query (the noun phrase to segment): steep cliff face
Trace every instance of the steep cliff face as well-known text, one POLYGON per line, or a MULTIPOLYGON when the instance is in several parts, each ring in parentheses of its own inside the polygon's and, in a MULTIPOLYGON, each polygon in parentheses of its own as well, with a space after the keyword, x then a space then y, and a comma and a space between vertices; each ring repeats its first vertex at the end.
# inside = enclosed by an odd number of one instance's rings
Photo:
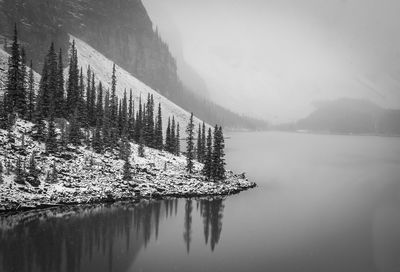
POLYGON ((63 48, 65 58, 67 56, 69 33, 83 40, 128 71, 163 94, 169 96, 180 86, 177 75, 177 69, 175 61, 170 53, 167 45, 161 40, 157 30, 153 29, 152 23, 145 9, 140 0, 2 0, 0 4, 0 33, 9 38, 12 37, 14 23, 17 23, 21 40, 26 47, 28 58, 32 58, 36 68, 40 70, 42 60, 48 49, 50 42, 54 41, 57 47, 63 48))

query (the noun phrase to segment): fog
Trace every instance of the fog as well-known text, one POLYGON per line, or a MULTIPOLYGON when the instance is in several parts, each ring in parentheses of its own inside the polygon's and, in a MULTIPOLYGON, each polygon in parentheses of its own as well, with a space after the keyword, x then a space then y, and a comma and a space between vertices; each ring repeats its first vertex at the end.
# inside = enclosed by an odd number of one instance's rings
MULTIPOLYGON (((343 97, 361 98, 368 99, 384 107, 400 108, 400 18, 400 2, 393 0, 249 0, 205 0, 201 1, 189 0, 143 0, 152 20, 164 39, 168 42, 174 55, 191 66, 204 80, 213 100, 237 112, 267 119, 272 122, 283 122, 295 120, 308 114, 312 109, 312 102, 343 97)), ((180 65, 180 73, 187 68, 180 65)))

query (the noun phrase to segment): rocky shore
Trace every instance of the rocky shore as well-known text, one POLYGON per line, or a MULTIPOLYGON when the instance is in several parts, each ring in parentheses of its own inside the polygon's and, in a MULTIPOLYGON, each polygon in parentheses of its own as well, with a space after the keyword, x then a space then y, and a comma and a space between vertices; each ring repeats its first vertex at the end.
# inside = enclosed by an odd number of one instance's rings
POLYGON ((45 153, 43 144, 33 140, 30 136, 32 124, 19 120, 11 134, 0 129, 0 160, 3 164, 8 164, 10 168, 15 167, 18 157, 24 165, 29 165, 29 157, 34 152, 38 170, 41 174, 39 186, 33 186, 27 182, 23 184, 15 183, 15 173, 10 169, 2 172, 3 181, 0 185, 0 213, 20 211, 57 206, 122 201, 134 201, 142 199, 157 199, 171 197, 189 197, 220 196, 232 194, 257 186, 254 182, 249 181, 244 174, 235 174, 231 171, 227 171, 225 181, 209 182, 201 174, 202 164, 195 162, 194 173, 189 175, 185 170, 186 160, 185 156, 175 156, 167 152, 146 148, 144 158, 136 156, 138 147, 135 143, 131 143, 132 154, 130 158, 133 176, 132 180, 123 180, 123 161, 117 151, 108 151, 103 154, 97 154, 85 146, 77 147, 70 146, 65 150, 56 155, 50 155, 45 153), (57 170, 56 180, 48 179, 54 164, 57 170))

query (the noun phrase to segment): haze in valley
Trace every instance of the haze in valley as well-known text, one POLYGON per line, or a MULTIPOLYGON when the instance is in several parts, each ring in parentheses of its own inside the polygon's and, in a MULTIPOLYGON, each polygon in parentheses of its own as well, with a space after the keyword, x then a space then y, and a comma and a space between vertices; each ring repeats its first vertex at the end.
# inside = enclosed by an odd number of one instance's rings
MULTIPOLYGON (((368 99, 383 107, 392 108, 400 108, 400 21, 397 17, 400 13, 400 2, 395 0, 263 0, 205 0, 201 1, 189 0, 144 0, 148 13, 177 58, 181 74, 187 74, 191 67, 203 78, 211 99, 237 112, 266 119, 273 123, 292 121, 306 116, 313 108, 313 102, 344 97, 368 99)), ((187 83, 192 86, 200 86, 198 91, 203 90, 200 78, 193 76, 183 76, 187 83)))

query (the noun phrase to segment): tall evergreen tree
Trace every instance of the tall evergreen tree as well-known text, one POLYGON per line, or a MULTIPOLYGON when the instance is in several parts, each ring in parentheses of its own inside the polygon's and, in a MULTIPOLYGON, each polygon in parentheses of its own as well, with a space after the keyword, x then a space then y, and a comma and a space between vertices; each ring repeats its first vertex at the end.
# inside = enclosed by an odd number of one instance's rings
POLYGON ((197 142, 197 160, 201 163, 203 162, 202 153, 202 147, 201 142, 202 144, 202 138, 201 140, 202 136, 201 127, 200 123, 198 127, 197 142))
POLYGON ((104 105, 103 124, 103 129, 102 127, 103 135, 103 140, 104 144, 106 147, 109 146, 110 140, 110 94, 108 89, 105 96, 104 105))
POLYGON ((33 121, 34 117, 35 103, 35 95, 34 84, 33 67, 32 60, 30 63, 29 77, 28 82, 28 99, 27 114, 27 118, 29 121, 33 121))
POLYGON ((212 177, 213 171, 213 167, 212 140, 212 133, 211 128, 209 128, 208 133, 206 144, 205 156, 204 161, 204 166, 202 170, 202 173, 209 181, 212 177))
POLYGON ((215 181, 222 180, 225 178, 225 174, 224 147, 224 140, 223 136, 222 127, 218 127, 217 124, 214 129, 214 136, 213 157, 213 170, 212 168, 213 173, 212 175, 215 181))
POLYGON ((48 121, 49 125, 47 134, 46 145, 46 152, 50 153, 54 153, 57 152, 57 138, 55 128, 54 117, 54 113, 52 113, 50 114, 49 123, 48 121))
POLYGON ((140 133, 139 142, 138 153, 139 157, 145 157, 145 154, 144 145, 145 142, 142 130, 140 133))
POLYGON ((26 96, 24 84, 24 80, 23 76, 22 69, 20 46, 18 42, 18 36, 17 27, 15 23, 13 42, 11 48, 11 56, 9 57, 8 64, 7 80, 6 89, 6 112, 9 114, 15 111, 17 114, 23 115, 25 111, 26 107, 26 96))
POLYGON ((64 71, 62 53, 62 49, 60 48, 58 56, 57 78, 57 86, 56 91, 54 97, 54 102, 56 106, 55 109, 55 117, 58 118, 65 117, 64 108, 65 110, 64 91, 64 71))
POLYGON ((79 96, 79 73, 78 64, 77 51, 75 45, 75 41, 73 41, 70 53, 69 72, 68 76, 67 93, 66 109, 67 115, 73 119, 75 114, 75 110, 78 104, 79 96))
POLYGON ((117 125, 117 116, 118 106, 118 102, 116 94, 116 87, 117 83, 116 74, 116 68, 115 63, 113 64, 112 73, 111 89, 110 100, 110 105, 111 111, 110 109, 111 117, 111 125, 114 127, 118 126, 117 125))
POLYGON ((171 152, 171 127, 170 118, 168 118, 167 128, 166 129, 165 146, 165 150, 169 152, 171 152))
POLYGON ((70 122, 69 137, 69 141, 74 145, 80 145, 81 141, 81 133, 79 124, 78 119, 78 111, 76 107, 73 115, 70 122))
POLYGON ((158 107, 158 111, 156 123, 155 132, 155 148, 162 150, 163 148, 163 141, 162 122, 162 118, 161 105, 159 102, 158 107))
POLYGON ((178 121, 177 126, 176 135, 175 142, 176 140, 175 145, 175 155, 180 156, 180 126, 178 121))
POLYGON ((193 113, 191 113, 190 119, 186 129, 187 137, 187 143, 186 156, 187 160, 186 169, 189 173, 192 173, 193 171, 194 165, 193 161, 194 157, 194 128, 193 117, 193 113))

